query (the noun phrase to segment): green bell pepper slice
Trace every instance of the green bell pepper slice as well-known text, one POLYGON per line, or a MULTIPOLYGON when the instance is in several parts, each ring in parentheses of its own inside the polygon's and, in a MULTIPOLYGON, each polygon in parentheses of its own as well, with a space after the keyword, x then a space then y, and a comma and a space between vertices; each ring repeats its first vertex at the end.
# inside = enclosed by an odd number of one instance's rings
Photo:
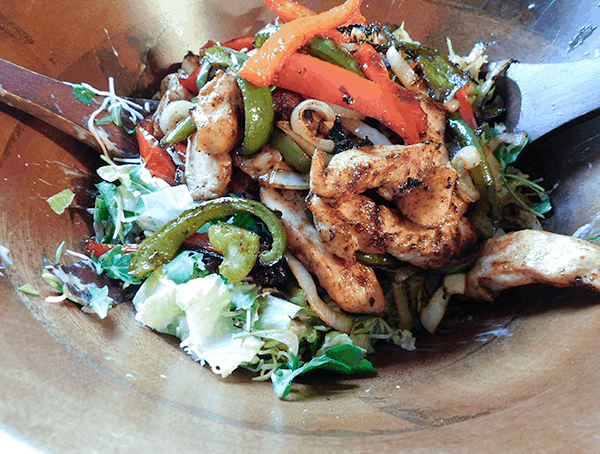
POLYGON ((253 232, 234 225, 223 223, 211 225, 208 232, 209 241, 214 248, 223 254, 224 258, 219 268, 219 273, 228 280, 228 282, 233 284, 238 283, 244 279, 250 272, 256 263, 260 245, 259 240, 259 236, 253 232))
POLYGON ((242 92, 245 112, 245 127, 244 138, 242 146, 244 154, 249 155, 254 154, 264 146, 268 141, 273 129, 274 113, 271 91, 269 87, 258 87, 238 76, 237 72, 248 58, 246 54, 235 50, 219 46, 213 46, 203 50, 204 56, 212 66, 232 68, 236 73, 236 80, 242 92))
POLYGON ((469 82, 469 77, 463 73, 460 69, 449 60, 447 56, 427 47, 413 43, 405 43, 400 44, 398 47, 402 50, 418 64, 421 69, 430 94, 435 101, 442 102, 446 102, 453 98, 456 92, 469 82))
POLYGON ((264 265, 273 265, 280 260, 285 250, 287 239, 285 228, 277 216, 262 204, 252 200, 223 197, 201 203, 196 207, 185 212, 159 229, 142 243, 133 258, 129 267, 129 273, 139 278, 143 278, 160 266, 171 261, 175 256, 183 242, 205 224, 212 220, 239 213, 246 213, 256 216, 264 222, 272 237, 272 246, 270 250, 263 251, 259 256, 260 263, 264 265))

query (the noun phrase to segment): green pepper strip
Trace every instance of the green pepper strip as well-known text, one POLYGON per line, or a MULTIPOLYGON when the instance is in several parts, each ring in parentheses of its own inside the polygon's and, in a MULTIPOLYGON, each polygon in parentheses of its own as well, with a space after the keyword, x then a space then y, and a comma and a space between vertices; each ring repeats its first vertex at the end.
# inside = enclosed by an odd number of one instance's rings
MULTIPOLYGON (((337 42, 330 38, 325 38, 317 37, 309 41, 303 48, 306 53, 312 56, 344 68, 362 77, 366 77, 363 72, 357 59, 351 54, 340 46, 337 42)), ((257 48, 261 47, 268 38, 281 27, 278 25, 269 24, 255 34, 254 45, 257 48)))
POLYGON ((228 280, 229 283, 235 284, 240 282, 250 273, 256 262, 259 249, 259 236, 255 233, 237 226, 225 223, 212 224, 208 231, 209 241, 213 247, 223 254, 223 260, 219 268, 219 273, 228 280))
POLYGON ((329 38, 314 38, 303 47, 306 53, 312 56, 344 68, 362 77, 366 77, 363 72, 357 59, 344 49, 336 42, 329 38))
POLYGON ((433 99, 439 102, 446 102, 453 98, 456 92, 469 82, 469 78, 443 54, 424 46, 412 43, 402 43, 399 47, 418 63, 422 71, 430 93, 433 99))
POLYGON ((461 147, 472 145, 477 149, 481 159, 480 167, 484 182, 487 189, 488 198, 492 211, 492 222, 496 231, 498 229, 500 217, 499 203, 493 174, 486 154, 479 137, 460 115, 455 112, 448 116, 448 124, 455 134, 461 147))
POLYGON ((199 93, 205 85, 208 81, 209 76, 211 69, 211 64, 208 62, 204 62, 201 66, 196 79, 196 86, 199 93))
POLYGON ((377 254, 365 253, 360 251, 356 251, 356 257, 359 262, 366 265, 371 266, 378 266, 382 267, 391 268, 398 267, 401 263, 399 260, 389 254, 377 254))
POLYGON ((186 139, 190 136, 196 131, 197 127, 190 114, 182 120, 168 133, 161 139, 160 144, 163 146, 168 146, 182 141, 186 139))
MULTIPOLYGON (((245 155, 253 154, 262 148, 268 141, 273 129, 274 112, 271 92, 269 87, 258 87, 240 77, 236 73, 236 80, 242 92, 245 112, 245 129, 244 138, 242 146, 245 155)), ((246 54, 235 50, 219 46, 212 46, 203 51, 208 61, 215 66, 221 66, 233 68, 237 72, 248 58, 246 54)))
POLYGON ((271 141, 273 148, 280 152, 285 161, 294 167, 298 172, 305 173, 310 170, 311 163, 311 159, 293 139, 279 129, 277 129, 272 136, 271 141))
POLYGON ((252 200, 224 197, 204 202, 190 210, 185 211, 180 216, 166 224, 142 243, 133 258, 129 267, 129 273, 141 279, 163 264, 172 260, 183 242, 209 221, 238 213, 247 213, 258 217, 264 222, 272 236, 272 246, 270 250, 263 251, 259 257, 261 265, 273 265, 281 259, 286 246, 287 239, 285 228, 275 214, 258 202, 252 200))

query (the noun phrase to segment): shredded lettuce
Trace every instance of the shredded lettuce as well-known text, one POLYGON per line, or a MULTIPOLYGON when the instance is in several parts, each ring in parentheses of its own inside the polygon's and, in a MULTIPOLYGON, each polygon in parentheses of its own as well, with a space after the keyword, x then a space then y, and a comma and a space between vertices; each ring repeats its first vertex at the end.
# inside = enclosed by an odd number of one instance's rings
POLYGON ((187 336, 187 328, 183 334, 180 329, 181 321, 185 316, 183 309, 176 302, 176 290, 177 284, 173 281, 165 276, 160 269, 154 272, 142 285, 134 297, 133 302, 136 309, 136 320, 149 327, 159 332, 168 334, 179 337, 187 336))
POLYGON ((0 276, 3 276, 2 270, 13 264, 13 263, 9 256, 10 252, 10 250, 4 246, 0 244, 0 276))

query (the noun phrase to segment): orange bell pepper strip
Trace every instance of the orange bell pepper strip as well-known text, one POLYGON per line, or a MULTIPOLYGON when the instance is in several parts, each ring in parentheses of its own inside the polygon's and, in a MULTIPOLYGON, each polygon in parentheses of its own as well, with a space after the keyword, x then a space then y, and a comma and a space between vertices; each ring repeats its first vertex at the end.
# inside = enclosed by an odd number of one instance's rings
POLYGON ((427 123, 427 119, 426 115, 421 108, 417 99, 407 89, 390 79, 389 74, 385 65, 378 52, 369 43, 363 43, 353 54, 358 61, 361 69, 367 78, 383 89, 392 92, 406 104, 417 124, 417 128, 421 131, 425 130, 427 123))
POLYGON ((144 128, 144 123, 140 122, 136 127, 136 132, 139 148, 141 158, 150 172, 153 176, 161 178, 173 187, 175 184, 176 166, 168 152, 164 148, 160 146, 160 142, 144 128))
POLYGON ((343 68, 304 54, 296 53, 287 61, 278 73, 276 81, 276 86, 296 92, 309 98, 319 99, 329 103, 345 107, 376 119, 391 129, 403 138, 406 144, 418 143, 425 128, 419 126, 423 113, 417 102, 418 112, 413 103, 402 100, 392 92, 383 89, 371 81, 343 68))
POLYGON ((317 15, 300 17, 281 26, 260 48, 254 55, 247 60, 239 71, 240 76, 257 86, 265 86, 272 85, 277 72, 298 49, 313 38, 346 23, 355 13, 363 0, 348 0, 343 4, 317 15))
POLYGON ((455 93, 455 97, 459 102, 458 114, 475 130, 478 128, 477 124, 473 110, 468 98, 464 92, 464 88, 461 88, 455 93))
MULTIPOLYGON (((311 16, 317 14, 310 9, 291 0, 263 0, 263 3, 270 9, 275 12, 282 22, 286 23, 291 21, 300 17, 311 16)), ((362 15, 358 9, 348 22, 348 24, 359 24, 366 25, 366 20, 362 15)))

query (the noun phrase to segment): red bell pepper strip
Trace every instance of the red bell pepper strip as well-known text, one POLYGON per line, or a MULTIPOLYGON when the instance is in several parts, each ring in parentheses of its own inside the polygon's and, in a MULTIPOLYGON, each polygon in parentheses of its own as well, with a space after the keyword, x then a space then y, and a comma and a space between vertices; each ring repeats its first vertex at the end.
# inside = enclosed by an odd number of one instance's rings
POLYGON ((266 41, 255 54, 248 59, 239 71, 240 76, 257 86, 267 86, 272 84, 278 71, 297 50, 313 38, 346 23, 353 16, 363 0, 347 0, 344 4, 322 13, 312 16, 303 16, 283 25, 272 35, 266 41))
POLYGON ((201 64, 187 77, 180 77, 179 80, 180 85, 181 85, 192 93, 197 94, 198 90, 196 82, 197 76, 201 69, 201 64))
POLYGON ((478 128, 477 124, 473 110, 468 98, 465 93, 463 87, 456 92, 455 97, 459 102, 458 112, 463 119, 475 130, 478 128))
POLYGON ((283 88, 299 93, 307 97, 318 99, 354 110, 379 121, 404 138, 406 144, 418 143, 425 128, 419 127, 423 113, 417 102, 418 111, 414 108, 414 104, 404 101, 388 90, 384 90, 371 81, 343 68, 304 54, 296 53, 286 62, 277 75, 276 85, 283 88))
MULTIPOLYGON (((210 243, 207 233, 195 233, 184 241, 184 244, 189 247, 205 250, 212 252, 218 252, 210 243)), ((119 245, 113 244, 98 243, 93 237, 85 241, 85 248, 89 253, 99 257, 105 253, 109 252, 113 248, 119 245)), ((130 243, 128 244, 121 245, 121 253, 136 253, 139 248, 140 244, 134 244, 130 243)))
POLYGON ((141 158, 150 172, 153 176, 161 178, 173 187, 175 184, 175 179, 176 167, 171 157, 167 151, 160 146, 160 142, 144 128, 144 123, 140 122, 136 127, 136 132, 141 158))
POLYGON ((393 93, 406 104, 407 108, 411 113, 417 124, 417 128, 421 131, 425 130, 427 123, 427 119, 426 115, 421 108, 416 98, 405 88, 390 79, 389 74, 385 65, 378 52, 369 43, 363 43, 353 54, 357 59, 363 72, 367 78, 383 89, 393 93))
POLYGON ((222 47, 226 47, 234 50, 241 51, 245 48, 249 50, 254 48, 254 36, 248 36, 250 37, 245 37, 233 39, 221 44, 222 47))
MULTIPOLYGON (((112 249, 118 245, 99 243, 95 239, 89 239, 85 241, 85 247, 88 253, 92 253, 97 257, 99 257, 112 249)), ((121 253, 135 253, 138 248, 138 244, 126 244, 121 246, 121 253)))

